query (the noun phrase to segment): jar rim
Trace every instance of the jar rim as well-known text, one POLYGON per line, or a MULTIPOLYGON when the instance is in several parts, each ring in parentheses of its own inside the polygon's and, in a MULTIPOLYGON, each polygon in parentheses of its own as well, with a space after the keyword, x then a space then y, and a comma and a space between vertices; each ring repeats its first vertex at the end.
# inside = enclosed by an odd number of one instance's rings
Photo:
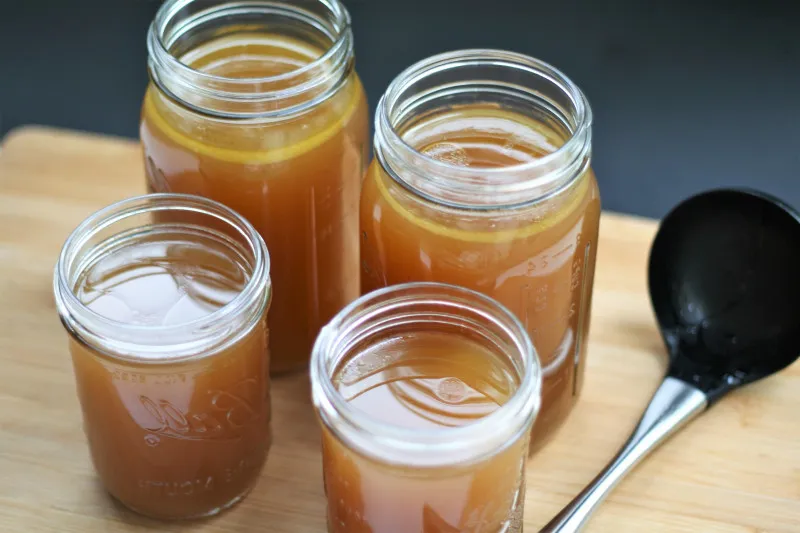
MULTIPOLYGON (((501 177, 523 176, 537 170, 549 169, 560 165, 560 159, 571 163, 591 152, 592 110, 586 97, 577 85, 560 70, 541 60, 520 53, 497 49, 476 48, 449 51, 432 56, 413 64, 400 73, 390 84, 377 106, 375 118, 375 137, 376 155, 383 163, 385 156, 384 151, 396 151, 401 157, 413 156, 415 162, 425 165, 426 171, 433 172, 441 185, 448 181, 448 176, 455 176, 456 183, 451 183, 453 187, 462 189, 464 194, 480 193, 487 186, 485 177, 493 178, 492 188, 501 193, 522 193, 527 187, 524 179, 507 179, 504 183, 501 177), (476 168, 454 164, 431 156, 420 151, 406 141, 393 125, 392 112, 400 103, 404 91, 411 85, 427 77, 446 71, 471 66, 489 66, 534 74, 552 83, 569 99, 574 108, 572 115, 574 123, 565 142, 549 153, 530 161, 500 167, 476 168)), ((441 200, 412 186, 413 190, 430 200, 437 201, 441 200)), ((531 201, 502 203, 491 207, 502 207, 526 204, 531 201)), ((391 176, 405 187, 410 186, 390 172, 391 176)), ((469 207, 456 202, 447 204, 453 207, 469 207)), ((537 186, 546 185, 539 176, 537 186)), ((491 81, 477 79, 473 82, 491 81)))
MULTIPOLYGON (((341 0, 318 0, 319 4, 328 10, 333 18, 329 36, 333 41, 321 55, 305 65, 284 73, 260 77, 229 77, 198 70, 184 63, 170 52, 170 42, 166 41, 167 28, 180 11, 198 0, 166 0, 158 10, 148 29, 147 40, 151 78, 165 94, 197 111, 227 117, 229 113, 219 113, 206 109, 200 109, 174 94, 160 79, 160 72, 172 72, 199 93, 207 93, 215 98, 244 101, 279 100, 293 97, 315 88, 326 81, 312 76, 306 81, 280 89, 252 91, 231 90, 220 86, 243 88, 295 79, 302 79, 310 72, 320 69, 330 62, 337 66, 328 74, 332 77, 337 73, 340 67, 345 69, 349 58, 353 52, 351 17, 341 0)), ((291 2, 263 0, 227 1, 194 14, 189 20, 202 19, 203 14, 221 16, 231 10, 239 13, 259 8, 277 10, 281 8, 291 11, 300 11, 291 2)), ((234 118, 240 115, 262 117, 288 114, 286 109, 248 113, 230 113, 234 118)), ((317 23, 315 27, 325 24, 321 17, 303 11, 303 15, 317 23)), ((184 23, 183 28, 170 38, 176 39, 191 29, 191 25, 184 23)), ((315 105, 318 99, 313 99, 308 105, 315 105)), ((334 93, 340 84, 334 84, 334 93)))
MULTIPOLYGON (((54 274, 54 290, 56 305, 62 320, 86 330, 89 337, 97 336, 85 327, 90 323, 135 339, 158 337, 162 342, 151 345, 140 340, 131 342, 109 339, 121 349, 113 352, 116 358, 156 363, 163 362, 171 363, 182 360, 195 358, 207 349, 219 350, 220 345, 199 340, 165 343, 162 339, 171 338, 184 339, 184 332, 210 332, 221 324, 228 324, 259 303, 260 295, 271 290, 269 253, 263 239, 254 227, 237 212, 213 200, 195 195, 172 193, 152 193, 128 198, 114 203, 94 212, 83 220, 67 237, 59 255, 54 274), (85 254, 79 254, 82 247, 101 231, 130 217, 158 211, 181 211, 207 215, 226 223, 243 237, 253 257, 252 272, 243 289, 230 301, 207 315, 174 325, 151 325, 133 324, 109 318, 86 306, 76 294, 70 270, 85 254), (172 355, 158 358, 143 356, 168 349, 172 355)), ((82 341, 86 340, 83 335, 79 335, 82 341)), ((100 244, 110 239, 105 237, 100 244)), ((89 249, 97 249, 97 244, 89 249)))
POLYGON ((521 322, 510 310, 493 298, 467 288, 438 282, 412 282, 387 287, 368 293, 350 304, 341 311, 323 328, 313 347, 310 369, 313 401, 326 425, 340 437, 342 432, 332 428, 330 422, 337 421, 363 437, 347 440, 353 443, 361 452, 397 463, 413 462, 415 466, 436 467, 472 463, 509 445, 527 430, 537 415, 541 401, 542 371, 540 360, 530 338, 521 322), (342 336, 341 331, 358 324, 357 320, 365 314, 394 305, 434 302, 438 305, 460 306, 500 327, 511 340, 521 355, 522 365, 518 386, 508 401, 483 418, 463 426, 429 429, 413 429, 383 421, 353 406, 345 400, 334 384, 325 353, 334 348, 335 341, 342 336), (380 448, 381 453, 371 452, 359 442, 365 437, 380 448))

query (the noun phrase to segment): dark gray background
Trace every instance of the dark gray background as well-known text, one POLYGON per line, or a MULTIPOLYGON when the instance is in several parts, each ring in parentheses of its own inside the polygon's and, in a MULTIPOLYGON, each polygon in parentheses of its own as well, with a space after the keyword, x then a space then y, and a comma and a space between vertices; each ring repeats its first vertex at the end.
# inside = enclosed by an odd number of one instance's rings
MULTIPOLYGON (((497 47, 527 53, 554 64, 577 82, 588 96, 595 113, 595 166, 606 208, 659 218, 680 199, 706 188, 735 185, 761 188, 800 207, 800 2, 768 0, 620 0, 348 0, 356 35, 357 67, 365 83, 372 109, 389 80, 412 62, 441 51, 467 47, 497 47)), ((160 2, 153 0, 0 0, 0 135, 21 124, 37 123, 135 137, 141 98, 147 82, 145 32, 160 2)))

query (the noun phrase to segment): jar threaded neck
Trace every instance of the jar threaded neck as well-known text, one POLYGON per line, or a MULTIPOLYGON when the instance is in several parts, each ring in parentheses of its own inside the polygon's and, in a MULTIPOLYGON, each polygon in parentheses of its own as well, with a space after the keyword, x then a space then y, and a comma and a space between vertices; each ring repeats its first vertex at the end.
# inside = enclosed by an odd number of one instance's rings
POLYGON ((223 0, 212 2, 193 0, 167 0, 160 8, 148 31, 148 68, 151 80, 168 99, 197 113, 223 119, 283 119, 307 112, 337 93, 353 70, 354 52, 350 15, 339 0, 252 1, 242 2, 223 0), (321 55, 304 65, 285 73, 255 78, 221 76, 196 69, 180 60, 185 53, 227 31, 240 31, 238 28, 291 35, 323 50, 321 55))
POLYGON ((381 99, 376 110, 374 143, 376 157, 390 176, 403 187, 432 202, 463 209, 491 210, 530 204, 558 193, 587 169, 591 155, 591 109, 581 90, 562 73, 548 64, 524 55, 499 50, 475 49, 450 52, 434 56, 413 65, 395 78, 381 99), (535 160, 516 165, 492 168, 473 168, 434 158, 406 142, 401 129, 413 118, 437 108, 451 108, 462 103, 469 106, 475 102, 511 106, 525 113, 536 112, 547 117, 564 130, 566 139, 556 150, 535 160))
POLYGON ((363 296, 341 311, 321 332, 312 351, 311 376, 313 401, 323 422, 339 438, 362 453, 390 463, 432 468, 472 464, 501 450, 525 436, 529 431, 540 405, 542 376, 538 356, 524 327, 510 311, 493 299, 472 290, 442 283, 418 282, 388 287, 363 296), (498 354, 506 358, 516 375, 518 386, 506 403, 487 416, 464 426, 426 430, 410 429, 372 418, 349 404, 334 385, 333 375, 343 360, 370 344, 413 324, 415 332, 427 327, 447 325, 454 331, 467 331, 484 337, 498 354))

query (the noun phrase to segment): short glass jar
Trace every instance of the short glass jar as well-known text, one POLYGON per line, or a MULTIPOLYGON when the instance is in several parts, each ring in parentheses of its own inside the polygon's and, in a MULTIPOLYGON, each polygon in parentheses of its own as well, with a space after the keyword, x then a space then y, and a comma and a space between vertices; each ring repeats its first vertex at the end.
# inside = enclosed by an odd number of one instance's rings
POLYGON ((423 533, 431 531, 468 531, 521 532, 525 490, 525 469, 530 431, 541 401, 541 373, 537 355, 521 323, 504 307, 484 295, 459 287, 435 283, 413 283, 394 286, 365 295, 340 312, 322 331, 314 347, 311 366, 312 396, 322 427, 324 483, 328 504, 328 533, 423 533))
POLYGON ((362 85, 354 69, 354 47, 349 15, 339 0, 260 0, 241 2, 226 0, 166 0, 159 10, 148 34, 150 84, 144 99, 140 132, 150 192, 177 192, 207 196, 236 210, 254 225, 270 248, 275 291, 270 315, 272 368, 275 373, 306 369, 312 345, 321 326, 358 295, 358 197, 369 154, 368 108, 362 85))
POLYGON ((465 50, 438 55, 411 66, 393 81, 378 105, 375 121, 374 159, 364 182, 360 207, 362 294, 389 285, 412 281, 438 281, 471 288, 495 298, 516 314, 525 326, 542 361, 544 381, 542 407, 533 431, 531 450, 539 449, 565 420, 580 392, 585 361, 600 212, 600 196, 591 167, 591 110, 581 91, 563 73, 540 61, 520 54, 493 50, 465 50))
POLYGON ((256 483, 271 445, 268 333, 266 319, 270 299, 269 256, 262 238, 247 221, 227 207, 207 199, 185 195, 157 194, 123 200, 93 214, 76 228, 64 245, 55 270, 54 287, 56 306, 69 338, 69 344, 88 443, 95 468, 109 493, 130 509, 155 518, 190 518, 212 515, 242 499, 256 483))

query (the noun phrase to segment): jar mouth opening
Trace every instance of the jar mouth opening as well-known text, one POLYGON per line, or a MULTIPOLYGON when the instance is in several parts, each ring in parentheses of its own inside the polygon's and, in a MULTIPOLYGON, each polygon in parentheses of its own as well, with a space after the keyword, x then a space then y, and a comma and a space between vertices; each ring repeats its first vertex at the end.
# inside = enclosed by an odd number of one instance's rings
MULTIPOLYGON (((335 0, 330 2, 321 0, 324 5, 329 8, 335 18, 336 26, 332 28, 322 28, 320 19, 315 20, 317 28, 323 30, 334 30, 335 35, 328 35, 332 40, 330 47, 319 57, 312 62, 297 69, 279 75, 249 78, 237 78, 216 75, 192 68, 173 55, 170 50, 172 42, 165 42, 167 26, 182 8, 197 0, 167 0, 159 9, 154 20, 151 25, 148 32, 152 39, 152 43, 158 48, 158 53, 175 68, 211 81, 224 81, 230 83, 238 83, 245 85, 269 81, 283 81, 303 74, 331 60, 346 44, 351 25, 350 15, 341 3, 335 0)), ((267 7, 280 6, 281 2, 258 1, 252 2, 231 2, 230 6, 225 8, 225 13, 233 10, 257 7, 267 7)), ((202 19, 203 13, 217 9, 210 8, 197 14, 180 26, 187 26, 192 19, 202 19)), ((185 29, 172 37, 173 41, 188 29, 185 29)), ((223 12, 214 16, 223 16, 223 12)))
MULTIPOLYGON (((192 195, 172 193, 157 193, 128 198, 117 202, 95 212, 81 222, 64 243, 54 272, 54 291, 57 307, 63 321, 78 326, 90 336, 104 337, 102 331, 124 340, 117 343, 117 338, 106 338, 120 347, 120 358, 158 363, 163 361, 169 363, 192 357, 204 349, 215 348, 206 341, 194 338, 212 329, 238 319, 255 305, 259 305, 260 294, 271 291, 269 254, 262 238, 251 224, 235 211, 212 200, 192 195), (129 218, 158 212, 178 212, 209 216, 228 225, 233 232, 243 239, 248 252, 252 257, 249 276, 242 290, 227 303, 204 316, 172 325, 153 325, 133 324, 109 318, 88 307, 75 293, 75 281, 89 267, 80 260, 116 237, 127 232, 123 231, 101 239, 98 243, 88 244, 98 234, 129 218), (169 347, 171 355, 161 358, 149 357, 169 347), (155 338, 159 341, 152 344, 142 341, 148 337, 155 338), (142 354, 128 357, 124 354, 142 354), (86 327, 89 322, 94 327, 86 327)), ((82 334, 77 335, 85 343, 82 334)), ((233 328, 226 328, 230 334, 233 328)))
POLYGON ((512 69, 520 69, 538 73, 559 86, 574 104, 574 124, 571 128, 569 138, 555 150, 533 161, 500 167, 472 168, 450 163, 419 152, 419 156, 432 165, 440 167, 445 171, 458 172, 470 172, 481 175, 520 172, 533 168, 545 166, 571 148, 572 143, 578 142, 582 134, 591 127, 592 119, 591 108, 581 90, 565 75, 549 64, 526 55, 508 51, 489 49, 470 49, 447 52, 432 56, 409 67, 398 75, 390 85, 379 103, 379 117, 384 135, 392 135, 392 141, 402 144, 406 149, 416 151, 396 130, 390 113, 409 84, 418 79, 435 73, 446 68, 455 68, 472 63, 487 63, 512 69))
POLYGON ((485 194, 488 187, 497 197, 497 201, 485 202, 482 208, 510 207, 527 204, 557 190, 588 165, 582 162, 588 159, 591 149, 592 110, 582 91, 562 72, 545 62, 519 53, 492 49, 465 49, 438 54, 410 66, 393 80, 377 105, 375 121, 375 144, 377 157, 395 180, 430 200, 459 208, 476 208, 476 201, 469 196, 485 194), (564 141, 552 151, 532 160, 498 167, 468 167, 434 157, 408 143, 399 127, 420 108, 439 103, 441 108, 447 108, 455 100, 503 105, 513 101, 526 104, 520 111, 541 109, 563 132, 564 141), (398 161, 421 181, 435 182, 422 187, 403 179, 391 171, 392 161, 398 161), (448 202, 438 193, 452 193, 453 200, 448 202), (547 192, 537 196, 530 193, 534 189, 547 192))
MULTIPOLYGON (((542 372, 539 358, 525 329, 513 313, 496 301, 480 293, 461 287, 435 282, 413 282, 380 289, 363 296, 343 309, 320 333, 312 351, 311 376, 313 400, 327 426, 333 421, 343 423, 353 434, 346 438, 364 453, 395 463, 410 463, 422 467, 440 467, 460 463, 470 463, 497 452, 513 442, 527 430, 538 412, 541 400, 542 372), (500 329, 520 354, 519 366, 515 365, 519 380, 517 387, 508 401, 483 418, 462 426, 430 429, 413 429, 381 420, 353 406, 346 401, 333 382, 332 372, 344 356, 343 352, 333 358, 326 356, 331 352, 348 350, 340 344, 373 313, 380 310, 397 311, 424 304, 434 304, 455 310, 464 310, 500 329), (358 442, 363 438, 370 438, 381 450, 373 454, 358 442)), ((330 429, 341 438, 345 432, 330 429)))
MULTIPOLYGON (((280 101, 305 94, 327 84, 333 84, 333 89, 338 89, 343 72, 348 72, 353 52, 351 21, 349 13, 339 0, 307 0, 325 13, 316 13, 287 1, 254 0, 234 2, 221 0, 216 4, 187 16, 180 13, 199 0, 167 0, 159 9, 148 30, 147 41, 151 78, 169 97, 198 111, 226 117, 226 113, 196 107, 175 94, 162 78, 172 75, 200 95, 213 99, 244 102, 280 101), (320 46, 324 52, 306 64, 283 73, 257 77, 233 77, 207 72, 184 63, 173 51, 176 43, 203 25, 219 20, 224 21, 247 16, 257 16, 260 21, 280 17, 286 17, 326 40, 320 46), (269 88, 275 85, 283 85, 278 88, 269 88)), ((271 112, 241 113, 246 116, 266 116, 287 114, 287 109, 271 112)), ((222 22, 227 28, 235 25, 230 22, 222 22)), ((187 52, 195 49, 196 45, 188 48, 187 52)))

